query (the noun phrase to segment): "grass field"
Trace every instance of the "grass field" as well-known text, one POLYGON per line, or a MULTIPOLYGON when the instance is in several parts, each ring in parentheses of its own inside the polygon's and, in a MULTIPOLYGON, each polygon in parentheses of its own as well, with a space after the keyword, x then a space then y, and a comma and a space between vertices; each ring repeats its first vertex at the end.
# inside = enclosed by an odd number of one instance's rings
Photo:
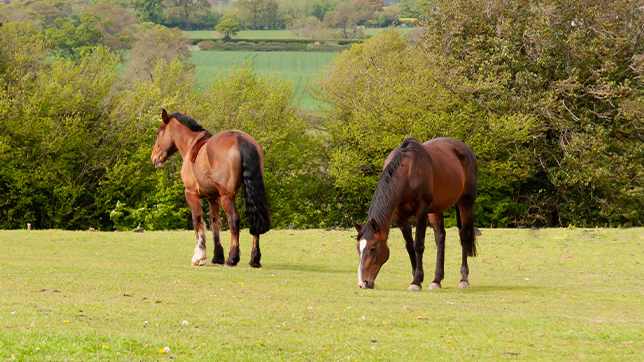
POLYGON ((311 97, 307 91, 307 87, 315 77, 320 76, 322 68, 339 54, 328 52, 290 52, 286 51, 266 52, 238 51, 197 51, 192 54, 191 62, 196 65, 195 73, 199 87, 206 88, 213 82, 220 70, 224 76, 234 65, 241 66, 245 60, 252 63, 257 74, 280 76, 292 80, 295 86, 295 102, 302 108, 309 110, 316 110, 320 103, 311 97))
MULTIPOLYGON (((458 289, 460 249, 455 228, 447 230, 446 278, 440 291, 407 292, 411 278, 410 267, 399 231, 392 231, 390 240, 392 255, 376 279, 376 290, 362 291, 356 285, 357 254, 352 231, 294 230, 271 231, 262 238, 263 269, 249 269, 250 235, 242 234, 242 261, 236 269, 217 266, 189 267, 193 246, 192 231, 128 233, 41 231, 0 231, 0 359, 26 361, 133 361, 205 360, 210 361, 462 361, 636 361, 644 355, 644 272, 643 257, 644 229, 584 229, 512 230, 484 230, 478 240, 480 254, 470 262, 470 289, 458 289)), ((426 288, 433 274, 434 249, 430 244, 425 253, 426 288)), ((228 233, 221 236, 227 245, 228 233)))

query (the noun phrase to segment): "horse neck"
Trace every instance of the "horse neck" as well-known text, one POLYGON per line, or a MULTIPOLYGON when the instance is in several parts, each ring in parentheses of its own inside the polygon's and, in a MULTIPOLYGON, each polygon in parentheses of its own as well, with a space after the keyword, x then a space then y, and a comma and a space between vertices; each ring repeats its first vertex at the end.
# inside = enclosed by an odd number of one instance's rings
POLYGON ((173 119, 171 127, 172 127, 172 132, 171 136, 174 142, 183 159, 189 153, 193 143, 199 132, 194 132, 179 122, 173 119))
POLYGON ((386 241, 390 230, 394 212, 399 202, 402 195, 402 186, 397 183, 396 181, 392 180, 394 188, 390 192, 385 195, 374 195, 368 214, 369 219, 375 219, 379 227, 380 233, 384 235, 386 241), (376 201, 377 196, 381 197, 376 201))

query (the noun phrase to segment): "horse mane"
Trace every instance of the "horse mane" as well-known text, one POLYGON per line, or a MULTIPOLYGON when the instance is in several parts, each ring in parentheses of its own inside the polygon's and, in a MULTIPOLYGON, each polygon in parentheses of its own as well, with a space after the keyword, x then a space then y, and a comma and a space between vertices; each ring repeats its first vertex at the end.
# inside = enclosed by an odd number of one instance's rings
POLYGON ((194 119, 189 116, 183 114, 179 112, 176 112, 172 114, 171 113, 170 117, 175 119, 190 129, 191 131, 196 132, 200 132, 205 130, 202 126, 197 123, 194 119))
MULTIPOLYGON (((416 138, 412 137, 406 137, 401 144, 396 148, 394 156, 381 173, 373 196, 368 213, 369 220, 373 218, 379 225, 391 222, 390 218, 394 209, 397 205, 397 200, 400 195, 401 189, 396 182, 400 167, 404 158, 407 157, 413 143, 420 144, 416 138)), ((358 235, 358 240, 365 236, 374 236, 371 229, 370 222, 367 221, 358 235)))

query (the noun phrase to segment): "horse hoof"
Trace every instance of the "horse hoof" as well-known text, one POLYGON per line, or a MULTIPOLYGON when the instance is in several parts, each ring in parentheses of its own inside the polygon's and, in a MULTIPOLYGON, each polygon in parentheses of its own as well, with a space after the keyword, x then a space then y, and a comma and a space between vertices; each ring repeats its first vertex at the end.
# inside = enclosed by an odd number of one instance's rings
POLYGON ((412 284, 408 287, 408 291, 421 291, 422 289, 423 288, 419 285, 412 284))
POLYGON ((434 282, 432 282, 429 287, 430 290, 435 290, 440 289, 443 287, 439 284, 434 282))
POLYGON ((224 260, 223 258, 219 259, 213 258, 212 260, 212 264, 217 264, 221 265, 224 264, 224 260))
POLYGON ((469 288, 470 286, 469 282, 465 281, 461 281, 458 286, 458 288, 469 288))
POLYGON ((256 263, 252 261, 250 261, 249 264, 250 267, 253 268, 262 268, 262 265, 258 262, 256 263))
POLYGON ((202 266, 206 264, 206 259, 200 259, 198 260, 193 260, 191 263, 192 266, 202 266))
POLYGON ((232 264, 227 261, 224 264, 225 267, 235 267, 238 265, 236 264, 232 264))

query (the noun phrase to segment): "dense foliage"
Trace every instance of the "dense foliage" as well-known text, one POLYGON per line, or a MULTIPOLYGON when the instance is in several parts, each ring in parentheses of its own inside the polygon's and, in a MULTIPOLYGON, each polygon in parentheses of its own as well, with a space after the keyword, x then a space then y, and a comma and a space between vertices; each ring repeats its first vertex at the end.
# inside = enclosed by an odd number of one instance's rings
POLYGON ((424 37, 418 42, 410 45, 392 32, 354 47, 329 68, 321 82, 323 99, 332 105, 329 123, 331 139, 331 171, 337 186, 350 193, 362 211, 386 153, 407 134, 423 139, 441 135, 455 136, 469 143, 477 153, 482 167, 478 219, 485 225, 503 226, 552 225, 641 225, 644 221, 644 149, 643 66, 644 8, 636 1, 531 1, 436 0, 428 11, 424 37))
MULTIPOLYGON (((171 229, 192 227, 179 176, 180 158, 176 155, 163 170, 155 170, 148 161, 161 106, 170 111, 186 111, 212 132, 233 128, 245 130, 257 139, 266 153, 266 180, 274 227, 348 226, 351 220, 363 221, 385 157, 408 134, 424 140, 442 135, 467 141, 479 156, 480 174, 477 226, 624 226, 644 224, 644 51, 644 9, 638 1, 560 0, 435 0, 425 10, 422 36, 405 39, 391 30, 347 50, 324 71, 316 95, 328 104, 319 119, 301 112, 293 105, 293 84, 275 77, 257 76, 248 63, 218 76, 211 89, 199 90, 195 84, 188 42, 180 32, 149 22, 138 24, 122 6, 99 4, 78 13, 64 0, 44 3, 16 3, 10 15, 18 18, 20 5, 31 10, 26 22, 14 21, 0 25, 0 228, 18 228, 31 221, 38 228, 126 228, 171 229)), ((312 23, 345 22, 347 38, 368 11, 378 11, 378 1, 347 7, 310 0, 302 10, 312 23)), ((158 6, 140 1, 137 16, 151 20, 159 16, 158 6)))
POLYGON ((172 61, 157 57, 155 65, 146 76, 121 78, 117 68, 118 60, 103 47, 85 48, 72 57, 51 57, 52 52, 45 38, 33 26, 22 23, 11 23, 0 27, 0 74, 3 86, 0 95, 0 228, 18 228, 30 221, 37 228, 133 228, 139 225, 149 229, 191 228, 190 212, 185 201, 179 175, 181 159, 175 155, 161 172, 154 169, 149 159, 162 107, 175 111, 187 111, 212 132, 234 128, 250 132, 266 150, 266 181, 275 227, 322 225, 329 213, 324 213, 328 189, 323 182, 319 141, 307 135, 306 126, 292 105, 292 84, 283 80, 256 76, 248 64, 219 79, 208 91, 197 93, 191 68, 176 56, 172 61))
POLYGON ((478 155, 480 172, 479 201, 477 205, 477 224, 495 226, 509 224, 517 206, 512 192, 530 172, 528 165, 528 151, 524 146, 530 142, 535 126, 535 118, 527 114, 503 112, 503 102, 483 95, 500 93, 499 84, 491 80, 477 81, 470 80, 447 66, 440 57, 409 44, 394 31, 389 31, 360 45, 355 45, 329 68, 320 82, 322 99, 332 105, 326 125, 330 140, 330 175, 334 177, 336 185, 346 196, 344 217, 363 219, 386 156, 408 135, 424 140, 439 137, 452 137, 462 140, 471 146, 478 155))

